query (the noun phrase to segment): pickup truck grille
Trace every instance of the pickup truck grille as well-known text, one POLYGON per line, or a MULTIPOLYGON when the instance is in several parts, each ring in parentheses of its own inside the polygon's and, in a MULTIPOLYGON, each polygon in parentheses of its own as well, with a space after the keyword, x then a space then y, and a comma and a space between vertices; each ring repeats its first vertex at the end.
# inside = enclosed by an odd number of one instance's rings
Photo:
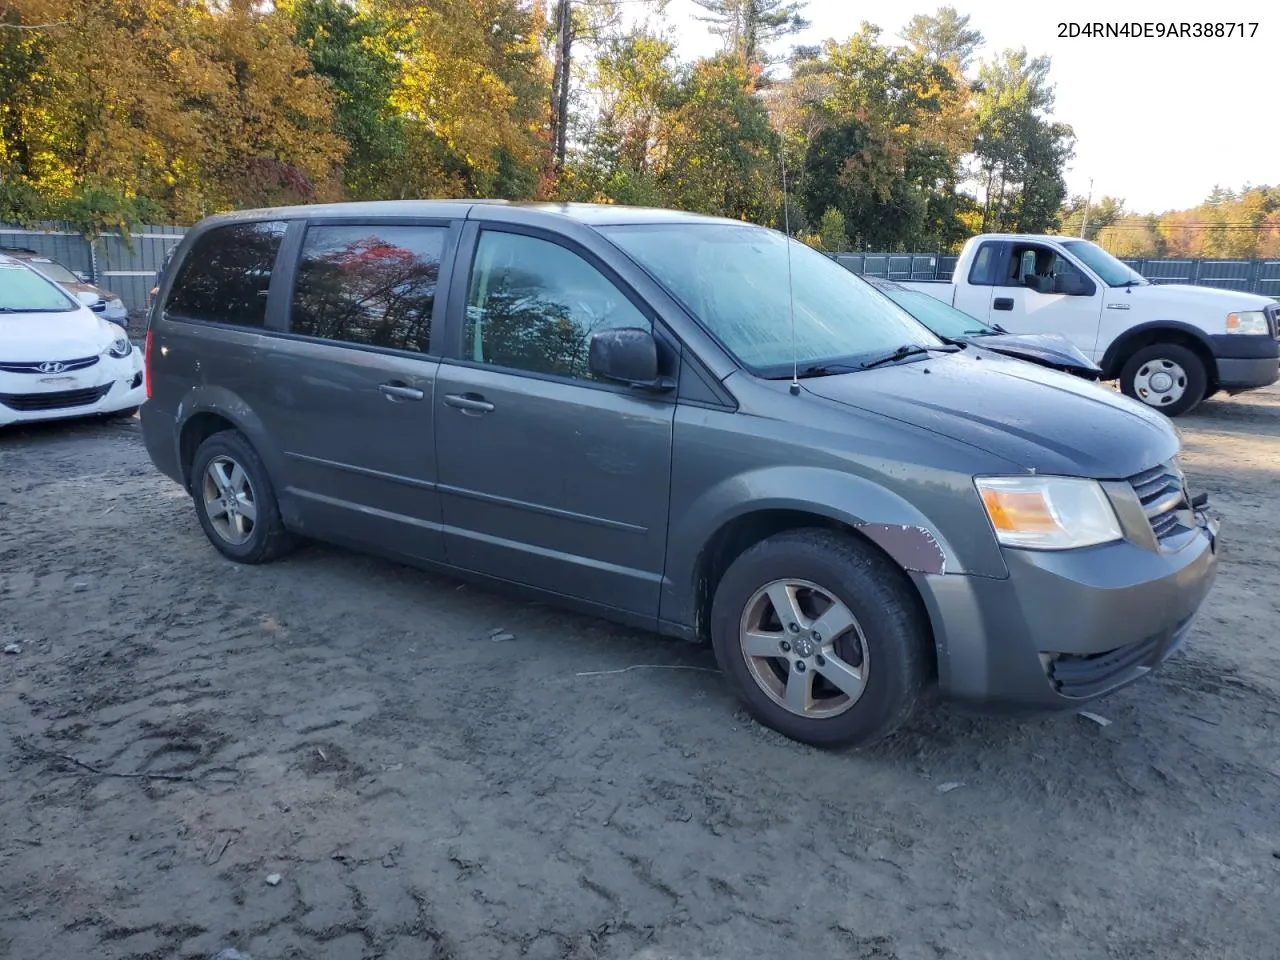
POLYGON ((1128 478, 1143 507, 1145 513, 1158 540, 1162 541, 1185 528, 1179 518, 1179 511, 1189 508, 1184 477, 1174 461, 1169 461, 1128 478))

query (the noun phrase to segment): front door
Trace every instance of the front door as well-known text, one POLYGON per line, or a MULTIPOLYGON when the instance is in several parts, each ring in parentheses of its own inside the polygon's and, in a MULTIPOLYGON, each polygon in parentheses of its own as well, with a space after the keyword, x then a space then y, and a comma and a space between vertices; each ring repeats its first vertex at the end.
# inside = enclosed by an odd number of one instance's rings
POLYGON ((292 501, 302 532, 363 546, 375 546, 412 559, 442 560, 443 554, 432 410, 438 361, 432 354, 432 331, 441 261, 450 230, 446 225, 396 225, 369 223, 321 223, 308 226, 294 276, 288 333, 265 355, 263 419, 282 447, 285 462, 282 494, 292 501))
POLYGON ((619 288, 603 266, 547 237, 484 228, 476 240, 465 314, 460 362, 445 361, 437 374, 435 416, 446 555, 451 565, 656 619, 665 558, 674 411, 673 397, 646 394, 593 380, 586 364, 590 333, 615 326, 652 328, 651 318, 619 288))
POLYGON ((1063 335, 1094 361, 1098 359, 1097 343, 1102 307, 1102 294, 1095 282, 1084 274, 1076 265, 1048 246, 1028 242, 1006 243, 1007 253, 994 285, 990 287, 991 309, 986 320, 1015 333, 1063 335))

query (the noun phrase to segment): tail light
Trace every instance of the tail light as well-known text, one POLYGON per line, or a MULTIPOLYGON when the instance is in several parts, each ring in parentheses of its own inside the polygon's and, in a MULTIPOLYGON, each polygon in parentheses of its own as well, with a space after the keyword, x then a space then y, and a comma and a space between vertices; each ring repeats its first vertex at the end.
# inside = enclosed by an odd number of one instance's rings
POLYGON ((151 330, 148 330, 145 337, 144 356, 144 373, 145 395, 148 400, 152 398, 152 379, 151 366, 153 339, 153 334, 151 330))

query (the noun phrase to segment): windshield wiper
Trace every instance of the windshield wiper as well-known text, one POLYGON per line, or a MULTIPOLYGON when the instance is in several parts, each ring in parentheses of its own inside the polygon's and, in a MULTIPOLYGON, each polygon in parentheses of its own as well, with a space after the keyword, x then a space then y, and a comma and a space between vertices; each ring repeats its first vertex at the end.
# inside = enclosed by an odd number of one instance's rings
POLYGON ((874 360, 869 360, 859 367, 860 370, 869 370, 873 367, 880 366, 908 358, 932 351, 939 351, 945 353, 954 353, 963 349, 959 346, 945 347, 923 347, 918 343, 904 343, 894 351, 874 360))
MULTIPOLYGON (((819 363, 800 368, 795 375, 797 379, 820 377, 834 374, 855 372, 864 368, 860 365, 845 363, 819 363)), ((786 379, 781 377, 777 379, 786 379)))

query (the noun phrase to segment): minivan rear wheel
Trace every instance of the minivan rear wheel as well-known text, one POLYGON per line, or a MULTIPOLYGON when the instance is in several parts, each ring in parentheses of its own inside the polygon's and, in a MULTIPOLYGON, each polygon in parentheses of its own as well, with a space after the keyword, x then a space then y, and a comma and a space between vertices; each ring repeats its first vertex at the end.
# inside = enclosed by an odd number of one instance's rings
POLYGON ((910 716, 927 682, 931 644, 928 622, 906 575, 877 550, 853 537, 821 529, 803 529, 772 536, 748 549, 732 563, 717 587, 712 607, 711 637, 719 666, 754 718, 792 739, 820 746, 865 745, 889 735, 910 716))
POLYGON ((267 563, 292 549, 293 538, 284 527, 268 473, 250 442, 239 431, 227 430, 213 434, 200 444, 193 459, 190 476, 190 487, 199 521, 210 542, 229 559, 246 564, 267 563))

